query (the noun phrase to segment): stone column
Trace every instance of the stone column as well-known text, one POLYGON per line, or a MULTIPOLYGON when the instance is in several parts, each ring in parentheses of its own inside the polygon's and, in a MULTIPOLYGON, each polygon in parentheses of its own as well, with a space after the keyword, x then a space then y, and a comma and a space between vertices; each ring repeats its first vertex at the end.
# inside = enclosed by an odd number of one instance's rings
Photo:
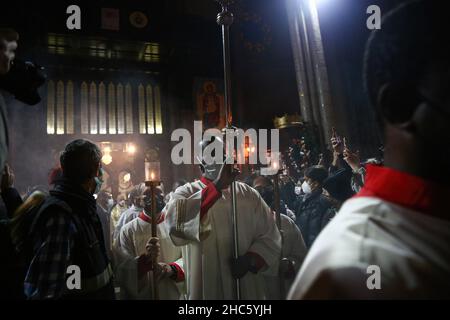
POLYGON ((296 70, 297 83, 300 102, 300 109, 303 119, 308 122, 312 123, 318 127, 322 147, 329 142, 331 131, 331 127, 334 126, 335 117, 331 103, 330 91, 321 35, 317 10, 312 0, 286 0, 286 2, 294 61, 296 70))

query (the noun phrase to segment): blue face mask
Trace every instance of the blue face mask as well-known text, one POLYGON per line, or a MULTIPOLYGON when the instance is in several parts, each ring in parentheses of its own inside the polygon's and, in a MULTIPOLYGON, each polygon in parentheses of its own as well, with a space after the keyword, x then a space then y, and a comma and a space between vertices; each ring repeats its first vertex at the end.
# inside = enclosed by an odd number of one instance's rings
POLYGON ((98 194, 100 192, 103 182, 102 180, 97 177, 95 177, 96 188, 95 189, 94 194, 98 194))
POLYGON ((99 172, 99 176, 98 176, 94 178, 96 185, 95 189, 94 194, 98 194, 100 192, 103 182, 104 181, 100 178, 103 176, 103 169, 100 168, 99 172))

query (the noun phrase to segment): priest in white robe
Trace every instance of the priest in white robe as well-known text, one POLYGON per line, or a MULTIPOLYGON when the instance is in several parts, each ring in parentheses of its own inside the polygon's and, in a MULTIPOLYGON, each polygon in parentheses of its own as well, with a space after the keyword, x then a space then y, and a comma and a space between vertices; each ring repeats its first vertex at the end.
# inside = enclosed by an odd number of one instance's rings
MULTIPOLYGON (((150 272, 152 264, 151 261, 152 254, 150 251, 152 236, 151 231, 152 223, 150 215, 151 205, 146 205, 137 218, 126 224, 121 229, 114 247, 114 250, 117 261, 116 273, 117 281, 121 289, 121 299, 153 299, 153 279, 150 272)), ((157 216, 157 239, 159 243, 158 250, 158 272, 160 280, 158 282, 159 299, 166 300, 178 300, 184 298, 184 273, 182 253, 182 248, 174 246, 163 224, 165 217, 164 213, 160 212, 164 206, 163 197, 161 190, 157 188, 157 208, 159 212, 157 216)))
POLYGON ((241 299, 263 299, 267 298, 263 274, 277 274, 281 248, 280 235, 270 210, 257 192, 252 187, 240 182, 236 182, 237 212, 239 259, 233 261, 232 247, 233 239, 231 213, 230 185, 237 173, 233 169, 232 165, 225 165, 213 164, 209 166, 203 163, 202 169, 203 175, 200 181, 186 184, 176 190, 166 208, 166 224, 169 234, 175 245, 180 246, 185 246, 185 265, 187 292, 187 299, 235 299, 234 288, 235 278, 240 278, 241 299))

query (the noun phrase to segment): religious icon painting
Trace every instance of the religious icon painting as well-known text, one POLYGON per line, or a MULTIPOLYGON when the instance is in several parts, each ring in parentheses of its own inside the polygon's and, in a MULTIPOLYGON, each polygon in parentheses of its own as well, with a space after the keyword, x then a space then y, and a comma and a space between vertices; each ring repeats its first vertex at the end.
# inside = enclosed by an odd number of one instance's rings
POLYGON ((120 13, 119 9, 111 8, 102 8, 101 11, 101 28, 105 30, 109 30, 118 31, 120 30, 120 13))
POLYGON ((224 128, 226 124, 225 118, 224 89, 223 81, 218 79, 212 79, 196 78, 194 82, 194 104, 196 107, 196 120, 202 121, 203 129, 215 128, 220 129, 224 128))

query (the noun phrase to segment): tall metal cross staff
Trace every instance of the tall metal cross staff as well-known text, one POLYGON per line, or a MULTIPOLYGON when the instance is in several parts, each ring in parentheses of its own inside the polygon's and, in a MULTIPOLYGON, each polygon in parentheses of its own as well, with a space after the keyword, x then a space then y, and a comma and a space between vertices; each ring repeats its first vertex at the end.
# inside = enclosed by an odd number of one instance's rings
MULTIPOLYGON (((151 195, 151 234, 152 238, 156 238, 157 236, 156 210, 156 199, 155 192, 156 187, 160 185, 160 181, 154 181, 152 176, 150 181, 145 181, 145 186, 150 187, 151 195)), ((156 260, 152 260, 152 265, 150 279, 152 290, 152 296, 153 300, 159 300, 159 296, 158 281, 156 271, 156 266, 158 262, 156 260)))
MULTIPOLYGON (((276 217, 276 224, 280 233, 281 237, 281 241, 282 247, 283 249, 284 241, 284 236, 281 223, 280 199, 280 193, 279 178, 281 171, 280 169, 273 177, 274 193, 274 206, 276 217)), ((279 289, 280 293, 280 298, 281 296, 284 300, 286 296, 286 290, 284 281, 284 277, 280 272, 280 285, 279 289)), ((283 254, 281 251, 280 258, 280 263, 283 259, 283 254)))
MULTIPOLYGON (((230 43, 229 36, 230 30, 229 30, 234 18, 232 13, 228 10, 230 5, 235 1, 233 0, 215 0, 221 5, 222 11, 217 16, 217 22, 222 28, 223 53, 224 71, 225 97, 224 96, 225 104, 226 129, 233 129, 232 122, 231 99, 232 99, 231 90, 231 74, 230 51, 230 43)), ((236 259, 239 257, 239 245, 238 236, 237 213, 236 183, 234 180, 231 185, 231 198, 232 210, 231 214, 232 222, 232 231, 233 241, 232 248, 233 258, 236 259)), ((240 280, 235 278, 235 285, 234 289, 235 295, 235 300, 241 300, 241 295, 240 280)))

